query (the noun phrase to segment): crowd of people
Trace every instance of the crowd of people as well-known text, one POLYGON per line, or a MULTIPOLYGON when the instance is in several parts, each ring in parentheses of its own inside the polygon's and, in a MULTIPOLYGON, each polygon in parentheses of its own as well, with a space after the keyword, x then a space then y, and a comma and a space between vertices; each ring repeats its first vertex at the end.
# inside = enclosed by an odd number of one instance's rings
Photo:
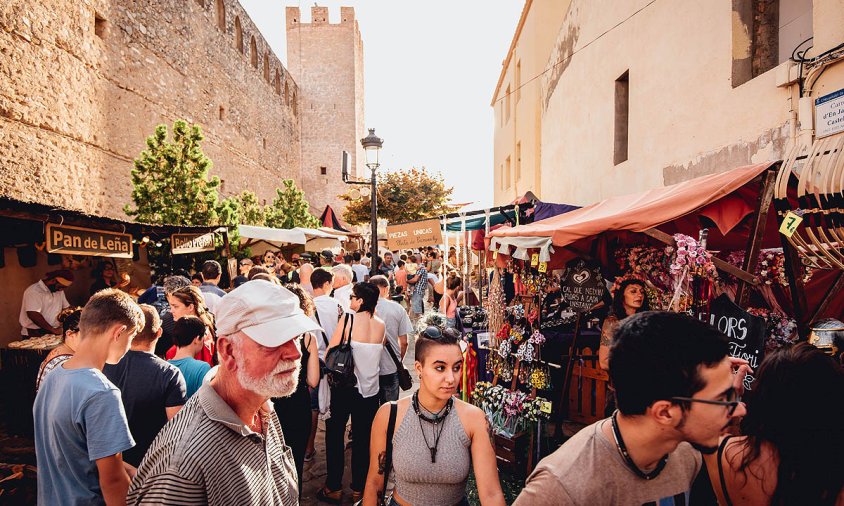
MULTIPOLYGON (((238 261, 238 274, 228 291, 221 289, 222 268, 215 260, 202 264, 197 281, 174 273, 136 299, 102 277, 83 308, 69 306, 61 290, 74 282, 71 271, 53 271, 25 292, 21 318, 24 335, 61 334, 64 342, 47 356, 38 375, 34 414, 39 504, 299 504, 304 463, 314 459, 317 424, 324 418, 327 475, 317 499, 338 505, 344 497, 343 476, 350 472, 352 499, 366 505, 467 505, 467 482, 473 473, 481 505, 505 505, 490 426, 482 410, 455 397, 464 367, 456 309, 470 297, 453 267, 456 256, 431 249, 390 253, 371 259, 361 252, 284 255, 276 251, 238 261), (412 341, 418 386, 412 394, 399 400, 403 360, 412 341), (443 313, 445 325, 413 330, 424 313, 433 309, 443 313), (350 470, 344 465, 347 438, 351 451, 350 470)), ((844 404, 836 397, 844 385, 840 354, 844 349, 844 328, 832 327, 835 357, 808 343, 770 354, 755 372, 744 361, 729 357, 726 337, 707 325, 682 314, 650 311, 640 283, 622 284, 601 335, 600 365, 609 372, 613 389, 606 418, 580 431, 536 466, 515 504, 844 504, 844 404), (745 395, 742 382, 746 373, 755 373, 754 391, 745 395)))

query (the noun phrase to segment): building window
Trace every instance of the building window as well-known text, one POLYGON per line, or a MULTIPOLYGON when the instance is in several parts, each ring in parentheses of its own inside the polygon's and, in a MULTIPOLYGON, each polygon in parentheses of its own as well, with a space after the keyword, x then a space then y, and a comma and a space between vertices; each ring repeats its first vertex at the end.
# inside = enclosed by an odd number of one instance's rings
POLYGON ((219 107, 218 116, 219 120, 222 121, 225 119, 225 108, 222 106, 219 107))
POLYGON ((280 78, 278 70, 276 70, 275 73, 274 83, 274 87, 276 95, 280 95, 281 93, 281 89, 280 78))
POLYGON ((515 102, 518 103, 521 97, 521 62, 520 60, 516 62, 515 73, 515 102))
POLYGON ((628 159, 629 114, 629 71, 627 71, 615 81, 615 118, 614 141, 614 164, 620 164, 628 159))
POLYGON ((289 95, 289 86, 287 80, 285 80, 284 87, 284 97, 285 105, 289 105, 290 104, 289 95))
POLYGON ((264 54, 263 65, 263 69, 264 77, 267 82, 270 82, 270 71, 269 58, 267 53, 264 54))
POLYGON ((516 143, 515 152, 515 181, 521 181, 521 145, 520 141, 516 143))
POLYGON ((250 43, 250 62, 253 68, 258 68, 258 63, 257 46, 256 41, 254 36, 251 36, 250 43))
POLYGON ((218 28, 225 32, 226 28, 226 21, 225 6, 223 0, 217 0, 216 5, 216 13, 218 28))
POLYGON ((511 93, 511 89, 510 85, 508 85, 505 92, 504 103, 504 125, 509 121, 511 104, 510 99, 511 93))
POLYGON ((505 160, 504 167, 504 178, 505 190, 511 186, 511 159, 509 155, 505 160))
POLYGON ((97 37, 104 39, 108 26, 107 21, 98 13, 94 13, 94 32, 97 37))
POLYGON ((321 167, 320 168, 320 174, 324 176, 325 175, 327 175, 327 167, 323 167, 325 166, 321 167))
POLYGON ((267 142, 266 138, 262 138, 262 145, 263 149, 266 149, 267 147, 267 142))
POLYGON ((243 39, 242 26, 239 17, 236 17, 234 22, 235 28, 235 46, 239 54, 243 54, 243 39))

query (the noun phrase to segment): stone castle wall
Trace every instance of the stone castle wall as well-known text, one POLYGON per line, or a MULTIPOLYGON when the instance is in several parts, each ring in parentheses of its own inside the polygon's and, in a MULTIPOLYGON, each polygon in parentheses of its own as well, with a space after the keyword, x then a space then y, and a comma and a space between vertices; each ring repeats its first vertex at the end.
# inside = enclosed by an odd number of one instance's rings
POLYGON ((302 23, 300 8, 286 7, 288 66, 301 91, 299 105, 301 110, 302 168, 301 182, 313 209, 321 211, 325 204, 331 204, 341 216, 346 203, 336 197, 351 188, 342 182, 341 173, 342 150, 351 154, 350 174, 368 177, 360 139, 366 136, 364 125, 363 44, 353 8, 341 6, 340 23, 330 23, 328 7, 311 7, 311 23, 302 23))
POLYGON ((223 196, 250 189, 269 202, 282 177, 301 181, 299 88, 236 0, 42 0, 10 0, 0 3, 0 130, 0 195, 84 211, 97 215, 124 218, 123 205, 130 202, 132 161, 145 148, 145 140, 158 124, 184 119, 202 125, 206 138, 203 151, 215 162, 210 172, 224 180, 223 196))

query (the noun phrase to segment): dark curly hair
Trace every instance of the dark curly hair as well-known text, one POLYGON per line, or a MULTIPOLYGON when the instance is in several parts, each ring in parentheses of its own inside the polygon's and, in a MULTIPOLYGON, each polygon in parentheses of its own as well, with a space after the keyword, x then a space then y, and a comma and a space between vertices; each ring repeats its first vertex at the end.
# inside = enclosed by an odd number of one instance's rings
POLYGON ((638 285, 642 287, 644 293, 644 297, 642 307, 637 310, 637 313, 641 312, 650 311, 647 293, 647 287, 644 281, 637 279, 627 279, 621 283, 614 296, 612 302, 611 314, 621 321, 628 316, 624 308, 624 292, 627 287, 633 285, 638 285))

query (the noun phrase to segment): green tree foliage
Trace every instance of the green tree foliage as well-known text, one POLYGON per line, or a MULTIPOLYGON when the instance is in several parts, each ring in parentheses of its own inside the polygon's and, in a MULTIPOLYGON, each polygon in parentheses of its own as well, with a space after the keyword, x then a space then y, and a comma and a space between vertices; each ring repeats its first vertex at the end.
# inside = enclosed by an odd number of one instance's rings
POLYGON ((265 226, 286 229, 297 227, 315 228, 319 226, 319 220, 309 212, 309 203, 305 199, 303 191, 297 188, 292 179, 284 179, 282 188, 276 190, 277 195, 272 204, 265 208, 265 226))
MULTIPOLYGON (((426 169, 410 168, 412 169, 378 174, 377 195, 378 218, 386 219, 391 223, 395 223, 430 218, 453 212, 457 209, 449 204, 454 188, 446 187, 442 176, 429 174, 426 169)), ((358 199, 348 193, 339 197, 349 202, 343 218, 351 224, 370 223, 371 203, 369 198, 358 199)))
POLYGON ((189 126, 184 120, 176 120, 172 128, 172 138, 168 140, 166 125, 160 125, 155 129, 155 133, 146 140, 147 147, 135 161, 132 173, 133 190, 132 199, 135 207, 125 206, 124 211, 138 222, 190 226, 205 226, 221 224, 221 213, 224 219, 230 221, 234 219, 235 210, 229 201, 218 202, 219 177, 208 178, 212 162, 202 151, 201 144, 204 138, 198 125, 189 126))
POLYGON ((236 196, 231 199, 238 207, 239 224, 258 226, 265 226, 265 208, 258 202, 258 198, 252 191, 244 190, 240 195, 236 196))

